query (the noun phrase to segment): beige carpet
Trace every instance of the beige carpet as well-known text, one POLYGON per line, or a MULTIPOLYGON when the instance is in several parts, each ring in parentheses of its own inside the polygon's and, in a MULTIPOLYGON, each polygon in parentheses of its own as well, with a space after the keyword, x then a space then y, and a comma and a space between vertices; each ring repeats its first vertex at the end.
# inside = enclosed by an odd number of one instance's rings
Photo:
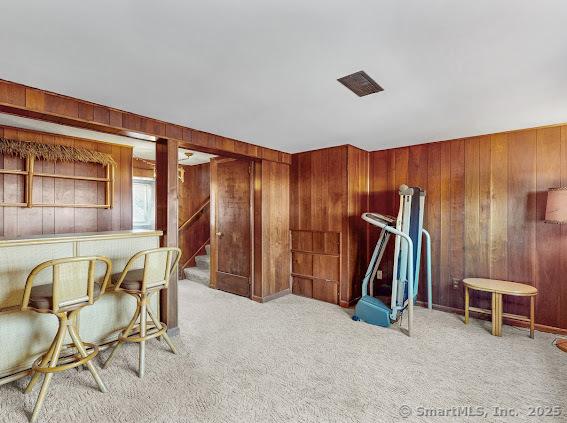
MULTIPOLYGON (((181 336, 173 340, 179 345, 180 355, 169 354, 164 345, 152 340, 148 349, 147 376, 141 381, 134 372, 137 362, 135 345, 124 348, 110 368, 100 372, 110 390, 108 394, 98 392, 88 372, 69 371, 55 376, 39 421, 49 422, 299 422, 484 421, 567 421, 567 356, 552 345, 554 336, 537 332, 535 341, 528 338, 527 331, 505 326, 502 339, 490 336, 490 323, 474 320, 466 327, 459 316, 417 308, 415 337, 408 338, 395 328, 386 329, 352 321, 345 311, 336 306, 291 295, 266 304, 259 304, 188 281, 180 281, 181 336), (471 406, 469 413, 487 412, 487 417, 422 417, 425 408, 444 409, 471 406), (529 407, 549 407, 563 407, 561 417, 528 417, 529 407), (519 417, 495 417, 492 407, 515 410, 519 417), (412 415, 404 420, 400 416, 401 405, 409 406, 412 415)), ((0 387, 0 422, 26 422, 39 388, 27 396, 22 393, 24 380, 0 387)))

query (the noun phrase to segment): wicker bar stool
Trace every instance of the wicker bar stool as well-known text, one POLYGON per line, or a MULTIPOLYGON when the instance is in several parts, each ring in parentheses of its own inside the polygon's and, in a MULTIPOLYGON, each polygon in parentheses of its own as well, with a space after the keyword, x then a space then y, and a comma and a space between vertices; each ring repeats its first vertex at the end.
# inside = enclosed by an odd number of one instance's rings
POLYGON ((150 298, 163 289, 167 289, 170 279, 178 264, 181 254, 181 249, 172 247, 164 247, 142 251, 136 254, 130 259, 121 273, 112 276, 113 290, 122 291, 136 298, 137 304, 135 312, 127 327, 121 333, 103 367, 108 366, 117 351, 124 342, 130 342, 139 343, 139 367, 138 376, 143 378, 145 369, 145 342, 153 338, 162 337, 166 342, 174 354, 178 353, 167 332, 167 326, 159 320, 150 306, 150 298), (143 269, 131 269, 135 264, 143 261, 143 269), (136 323, 139 319, 139 324, 136 328, 136 323), (151 322, 147 321, 149 316, 151 322))
POLYGON ((62 371, 82 365, 86 365, 98 385, 101 392, 107 392, 107 389, 97 372, 91 361, 98 353, 98 346, 81 340, 77 326, 77 319, 82 308, 93 304, 104 292, 111 273, 112 262, 106 257, 94 256, 90 257, 75 257, 52 260, 42 263, 32 270, 27 279, 23 296, 21 310, 53 314, 57 316, 59 323, 57 334, 47 352, 35 361, 32 367, 32 377, 24 393, 29 393, 37 382, 41 373, 45 373, 45 377, 30 420, 34 422, 38 416, 45 398, 53 373, 62 371), (51 283, 34 286, 34 282, 40 273, 51 271, 51 283), (95 283, 95 275, 96 265, 102 263, 105 267, 104 277, 101 284, 95 283), (67 332, 72 340, 72 344, 63 345, 67 332), (76 354, 62 354, 62 350, 76 349, 76 354))

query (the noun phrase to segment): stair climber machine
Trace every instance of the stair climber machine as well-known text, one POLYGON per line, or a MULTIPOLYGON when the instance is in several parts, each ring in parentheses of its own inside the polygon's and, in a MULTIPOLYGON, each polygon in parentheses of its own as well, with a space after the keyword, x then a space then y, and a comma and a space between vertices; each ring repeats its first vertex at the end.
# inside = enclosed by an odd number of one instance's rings
POLYGON ((375 325, 386 327, 399 320, 406 308, 408 311, 407 335, 411 335, 413 316, 413 307, 417 296, 418 290, 422 234, 426 242, 426 256, 428 308, 432 309, 431 262, 431 246, 430 235, 423 227, 423 216, 425 200, 425 191, 420 188, 401 185, 399 189, 400 201, 399 213, 397 218, 382 215, 375 213, 364 213, 362 217, 365 221, 381 229, 380 235, 364 278, 362 288, 362 297, 357 303, 353 320, 360 320, 375 325), (392 276, 391 302, 389 306, 374 296, 372 287, 369 296, 369 287, 374 280, 391 234, 395 236, 394 262, 392 276))

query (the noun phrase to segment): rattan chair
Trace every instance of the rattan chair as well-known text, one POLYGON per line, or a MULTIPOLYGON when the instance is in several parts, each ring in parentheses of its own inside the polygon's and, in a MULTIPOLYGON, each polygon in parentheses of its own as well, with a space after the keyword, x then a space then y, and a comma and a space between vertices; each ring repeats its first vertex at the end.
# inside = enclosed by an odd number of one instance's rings
POLYGON ((103 366, 104 369, 109 364, 121 345, 125 342, 139 343, 139 367, 138 376, 143 378, 145 369, 145 341, 161 336, 169 346, 173 353, 177 353, 176 349, 167 333, 167 326, 160 321, 150 305, 150 300, 153 295, 168 287, 169 281, 179 262, 182 250, 172 247, 163 247, 154 249, 142 251, 136 254, 130 259, 121 273, 113 275, 112 280, 114 291, 122 291, 136 298, 137 304, 135 312, 127 327, 123 330, 111 353, 103 366), (133 269, 136 265, 143 261, 143 268, 133 269), (148 316, 152 322, 147 322, 148 316), (139 319, 139 326, 135 326, 139 319))
POLYGON ((44 262, 33 269, 27 279, 22 300, 21 311, 31 310, 35 312, 53 314, 58 317, 59 325, 57 334, 48 350, 39 358, 35 361, 32 367, 32 378, 24 392, 29 393, 37 382, 41 373, 46 374, 30 420, 34 422, 38 416, 45 398, 53 373, 62 371, 82 365, 87 366, 102 392, 107 392, 107 388, 102 381, 91 361, 99 352, 98 346, 81 340, 77 326, 77 319, 82 308, 93 304, 104 292, 108 283, 112 265, 110 260, 103 256, 63 258, 44 262), (34 285, 38 275, 51 270, 51 283, 34 285), (105 266, 105 272, 101 284, 95 283, 95 272, 97 263, 105 266), (63 345, 67 332, 72 340, 72 344, 63 345), (70 348, 77 349, 76 354, 61 354, 70 348), (58 365, 61 355, 63 364, 58 365))

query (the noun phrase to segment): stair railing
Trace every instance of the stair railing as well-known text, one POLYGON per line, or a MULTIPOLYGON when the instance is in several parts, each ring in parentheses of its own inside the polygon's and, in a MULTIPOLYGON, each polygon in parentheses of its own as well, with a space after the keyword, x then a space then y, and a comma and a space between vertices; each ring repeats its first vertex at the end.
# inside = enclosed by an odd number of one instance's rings
POLYGON ((198 255, 199 255, 199 252, 202 251, 205 246, 210 242, 210 238, 208 238, 197 250, 189 259, 184 262, 182 266, 179 266, 179 269, 181 276, 183 271, 190 262, 198 255))
POLYGON ((210 205, 210 197, 208 197, 205 202, 201 205, 197 211, 183 223, 180 225, 178 231, 181 231, 190 226, 196 219, 198 217, 205 211, 206 207, 210 205))
MULTIPOLYGON (((181 232, 190 227, 195 223, 200 216, 204 213, 206 209, 210 204, 210 197, 207 197, 204 203, 186 220, 180 225, 178 229, 179 235, 181 238, 181 232)), ((181 278, 183 275, 183 271, 185 268, 198 254, 210 241, 210 236, 196 251, 193 255, 180 266, 179 267, 179 271, 181 278)))

